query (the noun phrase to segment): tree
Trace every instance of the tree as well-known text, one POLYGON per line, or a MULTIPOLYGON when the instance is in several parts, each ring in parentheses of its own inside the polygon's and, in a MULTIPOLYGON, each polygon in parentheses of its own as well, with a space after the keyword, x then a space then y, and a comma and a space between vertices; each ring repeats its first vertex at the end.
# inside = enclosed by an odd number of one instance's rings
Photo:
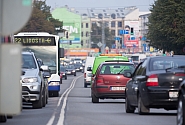
POLYGON ((57 34, 56 30, 54 29, 60 27, 61 30, 62 28, 63 23, 57 19, 54 19, 51 14, 50 12, 50 8, 52 7, 46 5, 45 1, 34 1, 33 6, 33 11, 31 16, 30 19, 26 25, 21 31, 22 32, 47 32, 53 34, 57 34))
POLYGON ((185 7, 185 1, 177 0, 159 0, 155 1, 150 10, 151 11, 151 15, 149 17, 149 21, 148 28, 149 26, 149 31, 147 35, 150 40, 150 42, 149 44, 156 48, 165 50, 166 51, 172 51, 172 49, 175 53, 176 54, 183 54, 182 48, 185 46, 185 36, 184 32, 185 28, 185 13, 184 15, 185 7))
MULTIPOLYGON (((91 39, 96 45, 97 43, 102 41, 102 25, 98 25, 97 23, 93 23, 92 26, 92 32, 91 39)), ((110 31, 108 27, 105 27, 104 32, 105 30, 105 39, 106 47, 107 45, 110 49, 111 47, 114 42, 114 38, 112 34, 111 35, 110 31)))

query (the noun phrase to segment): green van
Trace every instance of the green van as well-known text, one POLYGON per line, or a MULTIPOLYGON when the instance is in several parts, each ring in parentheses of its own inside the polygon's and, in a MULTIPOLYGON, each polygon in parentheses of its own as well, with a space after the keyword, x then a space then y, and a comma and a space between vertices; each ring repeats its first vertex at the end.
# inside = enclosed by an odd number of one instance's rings
POLYGON ((101 63, 106 62, 116 62, 114 61, 119 62, 124 62, 122 61, 126 62, 129 62, 129 60, 127 56, 123 56, 119 54, 101 54, 100 56, 96 57, 95 56, 94 64, 92 68, 92 75, 94 75, 95 74, 98 67, 101 63))

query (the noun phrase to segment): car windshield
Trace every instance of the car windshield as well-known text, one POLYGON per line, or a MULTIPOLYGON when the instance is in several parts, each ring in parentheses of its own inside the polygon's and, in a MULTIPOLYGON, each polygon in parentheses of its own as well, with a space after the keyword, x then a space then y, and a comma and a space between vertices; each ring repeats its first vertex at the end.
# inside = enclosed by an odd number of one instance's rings
POLYGON ((32 55, 23 54, 22 57, 22 68, 31 69, 36 69, 36 64, 32 55))
POLYGON ((74 69, 74 66, 72 65, 68 65, 67 68, 70 69, 74 69))
POLYGON ((173 57, 175 58, 167 58, 164 60, 160 59, 162 58, 155 59, 151 59, 150 69, 151 71, 160 70, 165 70, 169 68, 173 69, 174 67, 174 69, 185 65, 185 58, 177 58, 173 57))
POLYGON ((135 61, 139 61, 139 56, 131 56, 132 60, 135 61))
POLYGON ((124 74, 124 72, 129 72, 133 73, 135 69, 134 65, 132 64, 105 64, 101 67, 100 72, 100 74, 107 74, 105 75, 112 74, 124 74))
POLYGON ((66 71, 66 67, 61 66, 60 69, 60 71, 65 72, 66 71))

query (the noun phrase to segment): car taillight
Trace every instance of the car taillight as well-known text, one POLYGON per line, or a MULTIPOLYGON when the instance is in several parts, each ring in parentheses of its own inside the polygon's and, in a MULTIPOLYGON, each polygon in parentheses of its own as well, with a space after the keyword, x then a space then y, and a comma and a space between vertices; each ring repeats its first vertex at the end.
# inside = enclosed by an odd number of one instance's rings
POLYGON ((175 76, 185 76, 185 74, 183 73, 179 73, 175 74, 175 76))
POLYGON ((86 73, 84 73, 84 78, 86 78, 86 73))
POLYGON ((104 83, 104 81, 102 77, 97 77, 96 83, 99 84, 100 83, 104 83))
POLYGON ((146 85, 147 86, 158 86, 159 85, 158 82, 158 78, 156 74, 152 74, 154 75, 150 75, 147 80, 146 85))

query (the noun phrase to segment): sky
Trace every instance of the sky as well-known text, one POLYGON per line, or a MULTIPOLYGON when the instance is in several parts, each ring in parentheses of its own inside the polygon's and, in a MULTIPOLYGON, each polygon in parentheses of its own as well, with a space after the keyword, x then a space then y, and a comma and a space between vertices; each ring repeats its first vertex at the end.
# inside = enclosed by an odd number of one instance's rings
POLYGON ((140 11, 149 11, 150 5, 152 5, 154 2, 154 0, 46 0, 46 4, 52 8, 56 8, 63 7, 66 5, 68 5, 69 8, 81 9, 94 8, 121 8, 130 6, 134 6, 138 7, 140 11))

